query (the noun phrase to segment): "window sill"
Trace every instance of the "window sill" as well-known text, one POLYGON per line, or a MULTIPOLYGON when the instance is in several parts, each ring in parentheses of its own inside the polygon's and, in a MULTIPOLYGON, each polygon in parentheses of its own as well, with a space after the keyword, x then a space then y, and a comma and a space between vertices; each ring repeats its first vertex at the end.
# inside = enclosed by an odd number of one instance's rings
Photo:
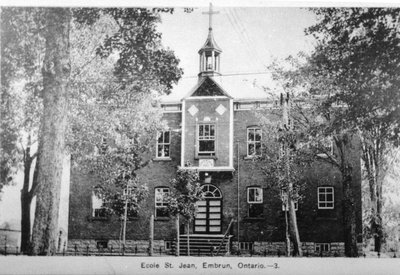
POLYGON ((253 156, 246 156, 242 159, 247 160, 253 160, 257 158, 261 157, 261 155, 257 155, 253 156))
POLYGON ((157 157, 152 160, 157 162, 158 161, 169 161, 173 160, 169 157, 157 157))
POLYGON ((199 159, 213 159, 215 160, 219 159, 215 156, 200 156, 196 155, 194 159, 198 160, 199 159))
POLYGON ((169 221, 170 219, 170 217, 155 217, 154 220, 157 221, 169 221))

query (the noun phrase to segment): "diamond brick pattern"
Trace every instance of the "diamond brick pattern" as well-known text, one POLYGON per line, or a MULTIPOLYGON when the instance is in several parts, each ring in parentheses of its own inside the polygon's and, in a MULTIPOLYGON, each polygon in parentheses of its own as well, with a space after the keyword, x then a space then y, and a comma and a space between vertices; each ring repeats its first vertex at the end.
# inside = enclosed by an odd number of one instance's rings
POLYGON ((198 112, 198 108, 194 105, 192 105, 188 110, 191 115, 193 116, 198 112))
POLYGON ((221 115, 223 115, 227 109, 221 104, 216 108, 216 112, 221 115))

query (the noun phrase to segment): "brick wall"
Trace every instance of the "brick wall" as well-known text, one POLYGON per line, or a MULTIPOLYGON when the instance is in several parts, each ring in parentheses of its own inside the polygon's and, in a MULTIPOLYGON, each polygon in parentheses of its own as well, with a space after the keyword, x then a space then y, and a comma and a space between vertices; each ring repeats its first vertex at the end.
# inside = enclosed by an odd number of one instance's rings
MULTIPOLYGON (((283 241, 285 236, 285 218, 280 197, 279 191, 267 186, 264 175, 260 169, 262 164, 246 158, 247 154, 247 127, 257 125, 257 117, 253 111, 235 111, 234 118, 234 172, 212 172, 212 183, 222 191, 223 223, 222 233, 224 233, 231 219, 236 220, 239 212, 239 242, 279 243, 283 241), (247 187, 257 185, 263 187, 263 218, 248 218, 247 187), (237 204, 239 192, 239 208, 237 204)), ((317 162, 304 172, 307 184, 303 194, 305 198, 299 202, 299 207, 297 214, 300 238, 304 244, 317 242, 334 244, 343 242, 341 197, 342 191, 339 171, 328 163, 317 162), (318 210, 317 203, 317 187, 322 185, 334 186, 335 196, 335 206, 333 210, 318 210)), ((69 222, 69 240, 94 240, 98 239, 119 240, 121 232, 121 221, 117 216, 106 220, 96 220, 91 218, 91 188, 96 182, 95 176, 79 170, 79 166, 74 166, 71 178, 70 211, 69 222)), ((180 164, 181 150, 181 136, 180 130, 181 113, 167 113, 164 118, 168 121, 169 128, 176 130, 171 132, 171 160, 163 161, 155 159, 138 173, 142 182, 148 185, 150 193, 139 212, 139 218, 128 221, 127 228, 127 240, 138 241, 148 240, 150 215, 154 213, 154 189, 158 186, 169 186, 169 180, 173 178, 177 168, 180 164)), ((355 140, 352 152, 354 168, 353 175, 355 184, 354 188, 356 199, 358 233, 361 237, 361 172, 360 164, 358 142, 355 140)), ((167 240, 173 240, 175 236, 175 224, 173 218, 156 218, 154 225, 154 239, 162 241, 167 240)), ((224 145, 218 145, 224 154, 228 154, 225 139, 228 132, 219 128, 218 132, 222 135, 218 138, 224 145)), ((194 157, 194 143, 188 143, 186 152, 187 160, 194 157)), ((220 103, 212 100, 203 108, 213 112, 220 103)), ((234 222, 230 232, 234 235, 233 240, 237 242, 238 232, 238 223, 234 222)), ((224 161, 215 165, 227 165, 224 161)), ((189 124, 194 123, 193 116, 189 124)), ((190 108, 189 102, 185 107, 190 108)))
POLYGON ((182 111, 186 111, 185 128, 185 154, 184 158, 185 162, 188 161, 194 166, 198 166, 198 159, 196 156, 197 145, 196 141, 197 131, 196 127, 200 123, 207 123, 207 121, 216 125, 216 153, 215 166, 229 166, 229 133, 230 113, 229 98, 215 100, 211 99, 186 100, 186 108, 182 111), (191 108, 193 105, 199 110, 193 117, 187 110, 191 108), (220 105, 227 109, 222 115, 216 112, 216 108, 220 105))

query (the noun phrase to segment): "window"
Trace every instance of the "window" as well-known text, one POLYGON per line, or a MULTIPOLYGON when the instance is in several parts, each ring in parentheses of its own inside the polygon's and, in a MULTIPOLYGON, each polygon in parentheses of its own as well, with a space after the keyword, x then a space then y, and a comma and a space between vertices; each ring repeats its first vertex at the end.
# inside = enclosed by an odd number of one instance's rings
POLYGON ((102 199, 97 195, 96 195, 94 191, 92 194, 92 217, 97 218, 105 218, 107 215, 106 206, 105 208, 104 203, 102 199))
POLYGON ((247 128, 247 156, 252 156, 261 155, 261 141, 262 133, 260 128, 253 127, 251 128, 247 128))
POLYGON ((258 187, 249 187, 247 190, 247 195, 248 203, 262 203, 263 201, 263 195, 262 188, 258 187))
POLYGON ((315 252, 319 253, 324 252, 329 252, 330 250, 330 244, 328 243, 316 243, 315 246, 315 252))
POLYGON ((166 251, 170 251, 172 248, 172 241, 165 241, 164 244, 164 248, 166 251))
POLYGON ((98 250, 102 250, 107 248, 108 246, 108 240, 97 240, 96 243, 96 247, 98 250))
POLYGON ((169 188, 165 187, 158 187, 160 188, 155 188, 155 216, 158 217, 169 217, 167 209, 168 205, 167 197, 168 197, 170 191, 169 188))
MULTIPOLYGON (((288 211, 289 208, 287 204, 288 204, 288 195, 286 189, 282 189, 281 191, 282 207, 282 211, 288 211)), ((298 199, 294 199, 294 206, 296 212, 298 209, 298 199)))
POLYGON ((170 156, 170 131, 163 131, 158 133, 157 144, 157 157, 160 158, 169 158, 170 156))
POLYGON ((199 124, 198 127, 198 155, 201 156, 214 156, 215 154, 215 125, 213 124, 199 124))
POLYGON ((333 209, 334 207, 334 188, 332 187, 318 187, 318 209, 333 209))
POLYGON ((247 193, 248 211, 248 217, 256 218, 258 217, 262 217, 263 215, 263 195, 262 188, 258 187, 250 187, 247 189, 247 193))

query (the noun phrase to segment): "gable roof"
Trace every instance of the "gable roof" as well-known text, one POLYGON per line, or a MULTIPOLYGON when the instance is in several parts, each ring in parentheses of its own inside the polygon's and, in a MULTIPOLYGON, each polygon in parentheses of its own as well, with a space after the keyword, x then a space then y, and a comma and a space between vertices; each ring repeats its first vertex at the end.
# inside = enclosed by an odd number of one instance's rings
POLYGON ((232 98, 221 86, 221 85, 216 82, 213 78, 209 77, 204 77, 190 90, 188 94, 185 95, 182 99, 195 96, 225 96, 231 98, 232 98))
MULTIPOLYGON (((234 99, 235 101, 260 100, 276 99, 279 95, 282 89, 277 83, 272 80, 268 80, 267 78, 262 78, 266 81, 262 83, 255 81, 254 77, 245 77, 241 75, 224 75, 220 76, 207 77, 213 80, 216 85, 225 93, 227 97, 234 99), (267 90, 264 89, 260 86, 266 87, 267 90)), ((192 77, 188 78, 182 78, 173 88, 170 94, 161 97, 161 103, 175 103, 179 102, 183 99, 192 95, 197 90, 204 80, 204 79, 199 81, 197 77, 192 77)))

